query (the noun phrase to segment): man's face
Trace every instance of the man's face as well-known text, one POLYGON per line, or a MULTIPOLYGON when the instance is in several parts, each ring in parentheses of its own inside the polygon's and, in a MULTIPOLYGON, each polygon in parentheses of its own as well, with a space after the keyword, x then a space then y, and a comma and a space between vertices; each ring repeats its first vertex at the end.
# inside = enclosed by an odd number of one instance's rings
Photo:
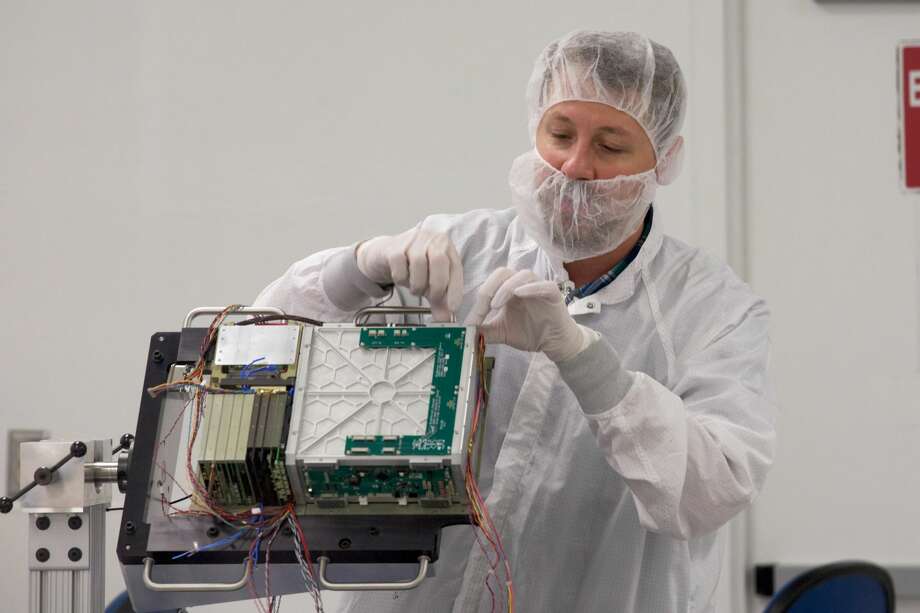
POLYGON ((656 164, 655 151, 644 130, 631 116, 606 104, 582 101, 565 101, 554 105, 545 112, 537 129, 536 148, 543 159, 570 179, 581 180, 594 180, 611 179, 621 175, 637 174, 654 168, 656 164))
POLYGON ((534 170, 533 198, 553 243, 566 252, 599 252, 616 246, 642 217, 646 209, 636 205, 647 204, 654 193, 655 179, 647 175, 656 165, 655 152, 643 128, 629 115, 605 104, 585 101, 565 101, 549 107, 537 128, 536 149, 545 166, 541 161, 534 170))

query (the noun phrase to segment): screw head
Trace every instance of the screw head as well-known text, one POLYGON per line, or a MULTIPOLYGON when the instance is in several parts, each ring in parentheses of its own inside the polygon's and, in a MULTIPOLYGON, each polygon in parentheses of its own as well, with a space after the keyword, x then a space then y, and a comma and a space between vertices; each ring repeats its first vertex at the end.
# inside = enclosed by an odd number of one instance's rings
POLYGON ((158 364, 163 362, 164 358, 163 354, 159 350, 155 350, 152 355, 152 359, 154 363, 158 363, 158 364))
POLYGON ((375 527, 371 527, 369 530, 369 534, 372 536, 377 536, 381 533, 380 532, 379 528, 375 527))
POLYGON ((49 468, 42 466, 35 470, 33 477, 36 483, 43 486, 47 485, 51 483, 53 478, 53 474, 49 468))
POLYGON ((44 548, 40 548, 35 552, 35 556, 38 562, 44 563, 48 561, 50 557, 50 553, 48 549, 44 548))
POLYGON ((77 547, 74 547, 68 550, 68 557, 71 561, 75 562, 79 561, 82 557, 82 553, 81 549, 77 547))
POLYGON ((82 526, 83 522, 81 517, 75 515, 68 518, 68 526, 73 530, 79 530, 82 526))
POLYGON ((5 496, 0 497, 0 513, 4 514, 8 513, 12 510, 13 506, 13 501, 9 498, 5 496))
POLYGON ((135 525, 133 521, 127 521, 125 524, 124 530, 126 534, 131 535, 135 533, 136 529, 135 525))
POLYGON ((351 540, 347 538, 344 538, 339 541, 339 545, 338 543, 340 549, 349 549, 351 546, 351 540))
POLYGON ((85 443, 81 441, 74 441, 71 446, 71 452, 74 457, 83 457, 87 451, 87 447, 85 443))
POLYGON ((39 516, 36 520, 35 524, 37 529, 42 531, 47 530, 50 526, 50 518, 46 516, 39 516))
POLYGON ((126 450, 130 448, 134 440, 134 435, 129 433, 124 433, 120 438, 119 442, 122 448, 126 450))
POLYGON ((220 534, 220 530, 215 526, 212 526, 207 529, 207 536, 211 538, 215 538, 216 537, 220 534))

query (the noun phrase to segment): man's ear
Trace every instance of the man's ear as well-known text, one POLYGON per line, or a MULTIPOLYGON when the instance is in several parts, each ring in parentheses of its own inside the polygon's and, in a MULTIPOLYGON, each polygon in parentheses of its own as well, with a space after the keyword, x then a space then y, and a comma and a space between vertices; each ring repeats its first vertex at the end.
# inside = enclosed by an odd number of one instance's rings
POLYGON ((656 177, 658 185, 667 185, 673 182, 679 174, 683 164, 683 159, 684 141, 682 136, 678 136, 659 160, 656 169, 656 177))

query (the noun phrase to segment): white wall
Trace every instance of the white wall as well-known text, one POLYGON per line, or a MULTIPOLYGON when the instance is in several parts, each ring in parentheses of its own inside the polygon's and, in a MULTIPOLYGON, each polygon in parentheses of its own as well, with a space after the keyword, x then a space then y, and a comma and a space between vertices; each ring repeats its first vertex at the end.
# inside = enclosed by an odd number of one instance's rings
MULTIPOLYGON (((522 92, 536 54, 548 40, 576 27, 640 30, 670 46, 685 65, 692 93, 687 174, 660 195, 659 208, 672 232, 721 252, 724 246, 721 183, 709 180, 724 157, 712 134, 719 133, 720 76, 717 70, 720 2, 679 0, 560 3, 551 1, 367 3, 110 2, 85 0, 78 3, 0 0, 0 322, 0 387, 5 391, 0 416, 2 428, 47 427, 56 438, 116 436, 134 428, 149 334, 177 328, 186 311, 197 305, 248 301, 291 262, 318 249, 408 227, 425 213, 507 205, 505 176, 511 159, 528 147, 522 92), (709 136, 696 150, 694 132, 709 136)), ((9 564, 0 585, 8 611, 26 609, 24 516, 0 516, 0 538, 9 564)), ((108 570, 108 595, 123 589, 113 553, 108 570)), ((0 472, 5 473, 5 437, 0 444, 0 472)), ((220 611, 250 611, 249 603, 220 611)), ((109 544, 114 548, 114 517, 109 544)))
MULTIPOLYGON (((777 463, 755 509, 753 546, 756 561, 812 564, 847 558, 865 558, 884 564, 920 564, 920 532, 917 521, 920 502, 920 345, 918 341, 918 211, 920 195, 906 196, 898 190, 895 49, 900 38, 920 38, 920 6, 916 3, 816 3, 809 0, 747 1, 749 240, 751 280, 774 308, 774 372, 783 407, 777 463)), ((920 603, 901 602, 899 611, 920 611, 920 603)))

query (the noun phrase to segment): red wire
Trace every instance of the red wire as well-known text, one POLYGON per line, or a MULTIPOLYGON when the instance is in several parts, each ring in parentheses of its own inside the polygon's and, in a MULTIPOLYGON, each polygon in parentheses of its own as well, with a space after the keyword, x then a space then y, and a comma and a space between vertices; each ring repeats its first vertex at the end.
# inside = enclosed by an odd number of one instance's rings
MULTIPOLYGON (((509 611, 513 611, 513 583, 508 559, 499 533, 495 526, 481 493, 472 470, 471 447, 467 455, 465 470, 465 474, 467 481, 467 491, 476 504, 471 505, 474 517, 474 522, 489 542, 495 554, 494 563, 477 535, 477 540, 490 566, 490 570, 485 579, 485 584, 492 600, 492 609, 494 612, 495 600, 495 595, 489 583, 490 577, 494 575, 499 562, 503 562, 505 573, 507 579, 508 595, 507 599, 509 611)), ((485 382, 481 379, 477 402, 471 422, 471 440, 474 440, 478 430, 481 411, 485 401, 485 382)), ((479 335, 478 341, 479 349, 479 368, 482 375, 485 344, 483 335, 479 335)))

